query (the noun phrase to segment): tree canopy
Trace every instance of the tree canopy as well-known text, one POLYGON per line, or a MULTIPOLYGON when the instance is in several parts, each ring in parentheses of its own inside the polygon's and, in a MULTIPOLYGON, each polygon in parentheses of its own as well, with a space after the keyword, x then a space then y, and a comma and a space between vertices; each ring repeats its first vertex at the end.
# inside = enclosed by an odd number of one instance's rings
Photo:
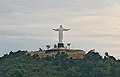
POLYGON ((68 58, 67 54, 63 53, 59 53, 54 57, 50 56, 44 57, 46 58, 41 58, 37 55, 32 56, 24 55, 27 52, 25 51, 20 51, 20 50, 16 52, 12 52, 12 51, 8 54, 6 54, 2 57, 0 59, 0 77, 120 77, 120 60, 113 59, 109 58, 102 58, 102 57, 98 52, 92 51, 88 52, 83 59, 74 59, 68 58))

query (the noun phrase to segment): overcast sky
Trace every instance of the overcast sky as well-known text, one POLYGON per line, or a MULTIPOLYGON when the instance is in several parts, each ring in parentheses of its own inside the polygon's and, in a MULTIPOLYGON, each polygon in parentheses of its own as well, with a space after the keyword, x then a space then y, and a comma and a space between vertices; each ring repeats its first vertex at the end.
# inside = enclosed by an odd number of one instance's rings
POLYGON ((116 58, 120 58, 120 0, 0 0, 0 56, 10 51, 25 50, 36 50, 40 47, 45 49, 46 44, 50 44, 52 48, 54 44, 58 42, 58 33, 51 30, 54 28, 58 28, 61 23, 65 28, 69 28, 72 29, 68 32, 64 32, 64 41, 65 43, 70 42, 72 43, 72 48, 81 49, 85 50, 87 52, 91 49, 95 49, 100 52, 101 56, 102 55, 106 52, 107 52, 111 55, 115 56, 116 58))

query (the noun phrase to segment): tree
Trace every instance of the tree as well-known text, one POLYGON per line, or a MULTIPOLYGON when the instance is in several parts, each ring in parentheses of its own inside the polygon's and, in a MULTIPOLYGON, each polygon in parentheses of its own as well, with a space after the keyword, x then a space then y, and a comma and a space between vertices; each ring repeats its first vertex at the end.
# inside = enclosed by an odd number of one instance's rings
POLYGON ((49 50, 50 49, 50 45, 46 45, 47 49, 49 50))

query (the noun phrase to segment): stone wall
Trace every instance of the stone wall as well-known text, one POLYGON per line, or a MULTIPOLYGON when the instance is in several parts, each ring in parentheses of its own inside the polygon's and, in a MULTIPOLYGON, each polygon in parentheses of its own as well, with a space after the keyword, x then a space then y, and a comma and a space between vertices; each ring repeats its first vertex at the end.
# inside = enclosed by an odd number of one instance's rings
POLYGON ((52 50, 48 50, 44 51, 46 50, 42 51, 36 51, 32 52, 34 51, 30 52, 27 52, 26 55, 28 55, 32 56, 36 54, 40 56, 41 57, 51 56, 55 56, 58 52, 62 53, 63 52, 67 54, 69 58, 78 59, 82 59, 85 55, 86 54, 85 51, 81 50, 77 50, 67 49, 50 49, 52 50))

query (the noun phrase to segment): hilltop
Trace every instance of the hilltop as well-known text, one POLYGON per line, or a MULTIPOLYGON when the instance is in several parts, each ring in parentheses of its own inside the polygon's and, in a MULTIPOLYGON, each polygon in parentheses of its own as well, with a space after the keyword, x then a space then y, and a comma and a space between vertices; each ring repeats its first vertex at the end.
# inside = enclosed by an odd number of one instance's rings
POLYGON ((25 55, 26 51, 20 51, 20 50, 16 52, 12 52, 12 51, 8 54, 6 54, 2 57, 0 59, 0 77, 120 77, 120 60, 116 60, 113 56, 109 56, 107 52, 106 55, 103 59, 102 57, 99 53, 91 50, 85 55, 83 59, 74 59, 68 58, 68 55, 64 53, 59 53, 59 52, 54 56, 56 57, 49 56, 40 58, 38 55, 31 56, 27 55, 25 55))

